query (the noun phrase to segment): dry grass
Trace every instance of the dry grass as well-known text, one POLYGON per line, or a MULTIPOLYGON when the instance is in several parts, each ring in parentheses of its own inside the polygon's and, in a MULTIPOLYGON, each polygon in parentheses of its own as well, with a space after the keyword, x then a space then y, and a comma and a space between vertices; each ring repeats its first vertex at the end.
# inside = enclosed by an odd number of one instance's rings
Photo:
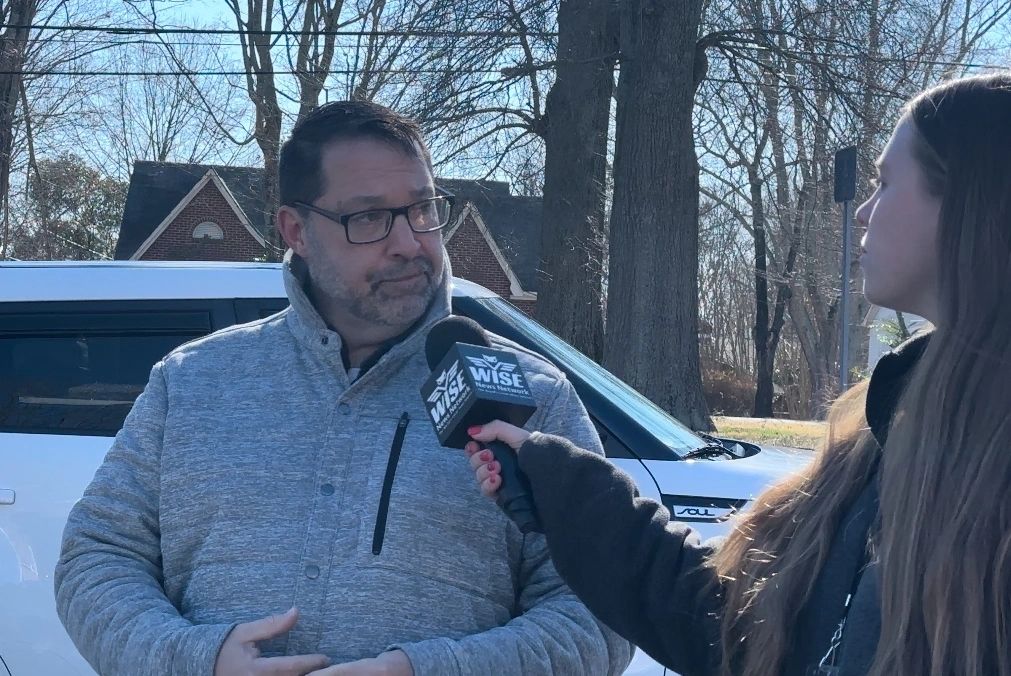
POLYGON ((822 440, 826 432, 826 424, 818 421, 803 421, 780 419, 762 419, 735 417, 714 417, 714 422, 721 437, 734 438, 762 445, 798 448, 815 448, 822 440))

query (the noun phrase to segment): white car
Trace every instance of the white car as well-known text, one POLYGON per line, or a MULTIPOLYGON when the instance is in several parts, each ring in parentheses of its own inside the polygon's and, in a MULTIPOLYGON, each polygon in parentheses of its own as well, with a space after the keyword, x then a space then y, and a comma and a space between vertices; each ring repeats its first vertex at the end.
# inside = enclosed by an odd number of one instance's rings
MULTIPOLYGON (((233 324, 255 320, 277 312, 287 305, 278 264, 144 263, 0 263, 0 669, 0 676, 82 676, 94 673, 72 645, 56 614, 52 579, 67 514, 88 485, 155 362, 179 344, 233 324)), ((454 281, 454 312, 473 318, 486 328, 539 352, 567 373, 599 430, 608 458, 635 478, 642 494, 665 503, 678 520, 692 523, 706 537, 724 533, 726 516, 745 505, 768 485, 807 463, 807 456, 697 435, 514 307, 483 287, 458 279, 454 281)), ((669 673, 639 650, 626 675, 653 676, 669 673)))

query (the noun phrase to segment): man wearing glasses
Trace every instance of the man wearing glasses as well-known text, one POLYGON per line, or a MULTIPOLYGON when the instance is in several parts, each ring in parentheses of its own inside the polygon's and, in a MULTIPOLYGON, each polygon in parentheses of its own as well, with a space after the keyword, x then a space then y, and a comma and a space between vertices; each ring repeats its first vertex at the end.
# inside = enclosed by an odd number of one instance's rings
MULTIPOLYGON (((524 535, 475 489, 466 456, 441 447, 428 421, 418 389, 429 373, 423 347, 429 328, 450 313, 450 272, 440 232, 452 218, 453 198, 434 186, 431 158, 415 123, 381 106, 360 101, 324 105, 298 124, 281 152, 278 228, 290 248, 283 267, 290 308, 265 320, 223 331, 181 347, 159 363, 90 487, 68 519, 55 585, 60 616, 81 652, 102 676, 215 674, 367 675, 618 674, 629 664, 631 647, 598 622, 559 580, 541 536, 524 535)), ((530 425, 572 439, 582 447, 601 449, 592 425, 564 375, 536 356, 493 336, 496 346, 516 350, 540 407, 530 425)))

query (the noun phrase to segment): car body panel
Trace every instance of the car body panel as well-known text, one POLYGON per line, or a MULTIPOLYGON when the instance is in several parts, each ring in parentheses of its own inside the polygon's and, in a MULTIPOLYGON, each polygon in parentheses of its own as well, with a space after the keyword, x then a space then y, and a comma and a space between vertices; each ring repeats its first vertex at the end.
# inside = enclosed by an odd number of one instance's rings
MULTIPOLYGON (((465 280, 454 279, 454 307, 506 337, 537 350, 566 372, 590 411, 611 461, 631 476, 644 496, 678 507, 704 537, 726 533, 726 515, 743 506, 769 484, 802 466, 807 460, 783 451, 760 449, 736 460, 681 460, 688 450, 708 443, 491 292, 465 280)), ((115 428, 96 435, 63 430, 58 433, 21 433, 0 428, 0 503, 11 494, 11 504, 0 504, 0 597, 5 601, 0 616, 0 652, 13 676, 59 676, 93 673, 76 650, 56 617, 52 578, 59 554, 62 530, 71 507, 83 493, 110 446, 115 428)), ((171 307, 187 316, 206 310, 210 331, 268 315, 287 305, 279 264, 167 263, 124 262, 120 263, 0 263, 0 339, 6 337, 3 316, 53 317, 62 312, 83 313, 100 325, 103 314, 138 311, 158 315, 159 309, 171 307)), ((639 651, 627 675, 657 676, 665 670, 639 651)))

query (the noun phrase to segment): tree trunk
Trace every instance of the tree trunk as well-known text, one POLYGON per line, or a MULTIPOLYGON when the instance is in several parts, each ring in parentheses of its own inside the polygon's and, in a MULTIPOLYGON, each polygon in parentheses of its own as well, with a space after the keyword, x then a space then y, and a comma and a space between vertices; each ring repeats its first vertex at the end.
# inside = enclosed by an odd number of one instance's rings
POLYGON ((297 54, 295 75, 299 83, 300 97, 300 105, 297 119, 301 120, 319 105, 319 98, 330 70, 335 48, 335 30, 338 25, 344 4, 343 0, 311 0, 305 4, 303 23, 297 54), (320 38, 312 35, 317 31, 323 32, 321 47, 318 42, 320 38))
POLYGON ((545 117, 545 171, 540 266, 538 270, 537 320, 598 363, 604 354, 604 265, 606 234, 605 210, 608 132, 617 45, 612 0, 562 0, 558 17, 559 30, 556 80, 547 97, 545 117))
POLYGON ((255 109, 254 137, 264 159, 264 172, 262 182, 266 228, 264 235, 267 242, 265 256, 268 261, 279 261, 282 250, 280 235, 275 225, 276 212, 279 204, 278 171, 281 127, 281 112, 278 101, 271 47, 271 36, 265 32, 271 30, 273 18, 269 13, 260 14, 261 6, 250 6, 250 12, 244 23, 240 13, 235 15, 240 28, 253 32, 248 38, 248 43, 243 39, 243 52, 246 69, 247 90, 255 109))
POLYGON ((30 30, 21 26, 31 25, 38 9, 38 0, 8 0, 11 4, 4 10, 0 8, 0 21, 8 25, 0 36, 0 211, 3 215, 3 229, 0 233, 0 260, 7 258, 10 236, 10 217, 9 212, 10 174, 13 151, 14 121, 22 85, 21 80, 30 30))
POLYGON ((763 185, 757 174, 757 165, 749 168, 752 203, 755 262, 754 278, 756 299, 755 323, 753 329, 753 336, 756 358, 756 392, 754 406, 752 413, 753 417, 772 417, 774 396, 773 377, 775 356, 770 348, 768 273, 768 244, 766 238, 766 222, 762 189, 763 185))
POLYGON ((267 230, 264 234, 267 244, 265 254, 268 261, 280 261, 283 250, 283 244, 275 224, 275 216, 279 203, 279 191, 278 174, 281 126, 281 115, 275 96, 272 101, 266 102, 257 110, 256 141, 262 153, 264 161, 264 172, 262 182, 267 230))
POLYGON ((265 255, 267 261, 276 262, 281 260, 284 250, 284 244, 275 223, 275 216, 279 203, 279 176, 278 172, 279 160, 280 116, 278 116, 276 131, 271 132, 271 136, 262 140, 258 138, 258 143, 263 153, 264 162, 263 189, 267 230, 264 234, 267 244, 265 255))
POLYGON ((702 0, 629 0, 622 5, 620 29, 621 69, 618 93, 613 205, 611 222, 605 366, 693 429, 713 429, 702 390, 698 328, 698 163, 694 146, 693 121, 696 51, 702 0))
MULTIPOLYGON (((781 104, 779 90, 773 79, 774 67, 770 56, 762 55, 762 94, 767 106, 765 128, 759 150, 764 150, 766 137, 771 144, 776 185, 776 198, 780 212, 781 229, 788 231, 788 247, 782 269, 778 274, 775 303, 770 322, 768 220, 766 216, 762 181, 759 175, 761 167, 761 152, 757 153, 755 161, 749 168, 749 179, 752 191, 756 276, 756 395, 753 417, 774 417, 774 376, 777 351, 786 315, 786 306, 793 294, 793 281, 799 248, 803 239, 802 228, 802 215, 807 203, 807 190, 801 187, 797 200, 798 209, 794 217, 784 216, 785 207, 790 203, 789 179, 781 114, 781 104)), ((796 64, 792 62, 787 66, 787 73, 795 73, 796 64)), ((781 17, 774 12, 773 20, 781 23, 781 17)))

